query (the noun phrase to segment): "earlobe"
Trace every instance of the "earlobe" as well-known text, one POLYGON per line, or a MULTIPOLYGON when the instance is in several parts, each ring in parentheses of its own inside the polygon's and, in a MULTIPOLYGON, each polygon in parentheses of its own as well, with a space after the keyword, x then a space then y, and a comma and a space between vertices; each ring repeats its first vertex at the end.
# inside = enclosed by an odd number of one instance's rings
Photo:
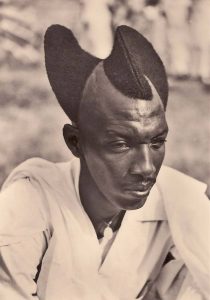
POLYGON ((64 139, 68 148, 69 148, 73 155, 77 157, 80 157, 79 139, 79 129, 75 126, 69 124, 65 124, 63 128, 63 133, 64 139))

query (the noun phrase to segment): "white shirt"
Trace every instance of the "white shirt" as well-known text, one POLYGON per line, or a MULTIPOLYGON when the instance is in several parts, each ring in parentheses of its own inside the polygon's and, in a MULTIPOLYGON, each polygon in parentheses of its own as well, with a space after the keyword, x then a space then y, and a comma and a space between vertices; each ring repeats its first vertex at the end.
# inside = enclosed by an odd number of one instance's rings
POLYGON ((170 291, 174 277, 184 268, 183 260, 188 269, 189 276, 185 276, 184 283, 180 286, 180 296, 174 299, 186 300, 203 299, 201 294, 207 298, 210 294, 209 277, 210 268, 209 264, 210 214, 209 203, 205 194, 205 185, 179 172, 167 167, 162 167, 157 179, 157 183, 153 188, 143 208, 126 212, 120 228, 103 262, 101 248, 93 226, 82 206, 79 195, 78 186, 80 167, 79 159, 75 159, 67 163, 54 164, 44 160, 35 158, 27 161, 14 170, 4 185, 0 200, 0 299, 9 300, 30 299, 53 300, 127 300, 142 299, 151 283, 156 282, 163 299, 171 300, 170 291), (162 269, 162 265, 168 252, 172 247, 175 251, 177 259, 168 266, 162 269), (34 279, 37 274, 37 267, 41 262, 41 268, 36 283, 34 279))

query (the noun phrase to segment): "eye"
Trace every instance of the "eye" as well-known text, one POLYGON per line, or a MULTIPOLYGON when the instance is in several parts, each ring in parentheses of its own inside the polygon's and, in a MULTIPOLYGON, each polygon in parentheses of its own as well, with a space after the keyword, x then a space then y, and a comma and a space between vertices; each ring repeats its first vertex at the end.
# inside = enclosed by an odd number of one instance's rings
POLYGON ((124 141, 115 141, 117 142, 112 142, 110 145, 112 150, 117 151, 124 151, 129 149, 129 145, 124 141))
POLYGON ((167 139, 160 139, 152 141, 152 143, 150 143, 150 147, 155 150, 157 150, 163 146, 165 144, 166 140, 167 139))

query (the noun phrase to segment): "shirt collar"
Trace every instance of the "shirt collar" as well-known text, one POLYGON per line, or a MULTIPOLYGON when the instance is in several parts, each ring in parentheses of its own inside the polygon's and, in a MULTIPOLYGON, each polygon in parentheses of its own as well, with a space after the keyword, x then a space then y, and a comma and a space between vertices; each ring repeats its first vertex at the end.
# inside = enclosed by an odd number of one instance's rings
POLYGON ((149 195, 145 204, 142 208, 139 209, 138 220, 147 222, 150 221, 163 221, 167 220, 166 214, 163 203, 162 196, 160 189, 160 188, 157 183, 153 186, 153 187, 149 195))

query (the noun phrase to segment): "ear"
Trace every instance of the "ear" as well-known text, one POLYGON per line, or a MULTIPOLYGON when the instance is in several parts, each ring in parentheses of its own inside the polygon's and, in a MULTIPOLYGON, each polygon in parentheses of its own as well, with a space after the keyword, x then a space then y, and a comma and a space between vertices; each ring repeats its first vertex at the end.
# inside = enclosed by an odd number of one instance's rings
POLYGON ((69 124, 65 124, 63 128, 63 133, 64 139, 68 148, 69 148, 73 155, 77 157, 80 157, 79 139, 79 129, 75 126, 69 124))

